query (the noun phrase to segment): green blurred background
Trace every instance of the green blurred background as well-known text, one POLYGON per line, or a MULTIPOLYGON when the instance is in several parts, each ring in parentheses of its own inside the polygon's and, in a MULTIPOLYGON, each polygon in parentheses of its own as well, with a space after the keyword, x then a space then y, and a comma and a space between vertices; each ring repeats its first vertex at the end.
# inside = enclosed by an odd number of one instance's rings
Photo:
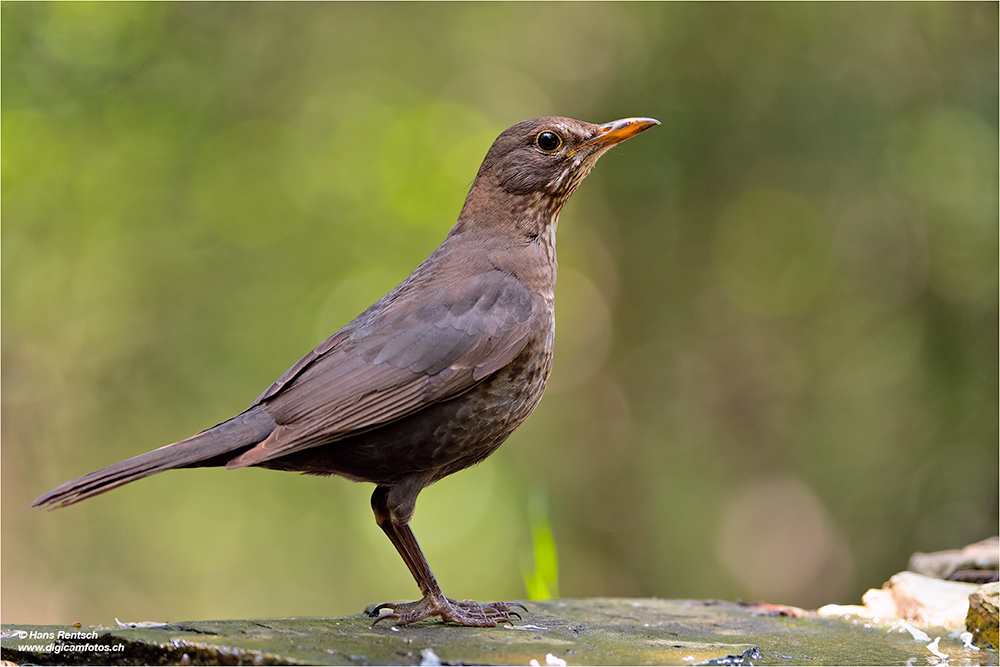
POLYGON ((52 623, 350 614, 371 603, 417 596, 408 571, 371 517, 368 485, 261 470, 174 470, 53 514, 24 508, 34 497, 63 481, 186 436, 243 410, 279 373, 399 281, 445 237, 492 138, 515 121, 551 113, 600 122, 631 115, 654 116, 664 124, 607 154, 561 216, 556 366, 545 398, 533 417, 488 461, 423 492, 413 526, 445 591, 456 598, 517 599, 533 595, 740 598, 808 606, 853 601, 903 568, 911 551, 957 547, 998 532, 998 3, 842 4, 381 4, 9 3, 2 4, 2 621, 52 623))

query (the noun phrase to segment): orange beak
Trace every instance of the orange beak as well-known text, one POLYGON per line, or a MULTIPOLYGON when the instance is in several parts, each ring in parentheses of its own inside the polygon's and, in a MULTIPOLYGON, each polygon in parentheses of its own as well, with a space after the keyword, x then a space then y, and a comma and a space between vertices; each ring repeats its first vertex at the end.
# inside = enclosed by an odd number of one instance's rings
POLYGON ((570 155, 582 149, 590 149, 595 148, 603 150, 622 142, 654 126, 662 124, 657 120, 643 117, 636 117, 617 120, 601 125, 599 134, 570 153, 570 155))

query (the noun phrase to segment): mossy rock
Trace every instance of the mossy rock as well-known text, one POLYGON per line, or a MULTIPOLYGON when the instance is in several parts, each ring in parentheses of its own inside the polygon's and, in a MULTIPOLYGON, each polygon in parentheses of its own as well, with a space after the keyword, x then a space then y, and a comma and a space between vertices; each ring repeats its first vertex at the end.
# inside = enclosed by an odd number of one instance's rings
POLYGON ((998 649, 998 599, 1000 599, 1000 582, 993 582, 982 586, 971 595, 966 623, 967 630, 973 634, 973 640, 976 645, 985 648, 998 649))

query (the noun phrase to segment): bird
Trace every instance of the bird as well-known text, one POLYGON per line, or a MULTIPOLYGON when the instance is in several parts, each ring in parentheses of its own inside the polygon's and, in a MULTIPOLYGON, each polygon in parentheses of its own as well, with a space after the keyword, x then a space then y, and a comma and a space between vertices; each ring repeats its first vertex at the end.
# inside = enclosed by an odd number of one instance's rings
POLYGON ((635 117, 599 124, 552 116, 521 121, 501 133, 486 153, 459 215, 443 242, 401 283, 281 374, 244 412, 184 440, 144 453, 65 483, 35 499, 28 507, 65 507, 145 477, 171 469, 199 467, 256 467, 343 478, 376 484, 371 500, 375 519, 407 565, 423 597, 415 602, 377 604, 368 612, 379 622, 391 618, 398 627, 432 617, 461 626, 491 627, 520 617, 513 602, 482 603, 448 598, 443 593, 409 526, 420 490, 447 476, 485 460, 524 422, 541 400, 552 367, 555 333, 556 231, 561 210, 601 156, 610 148, 660 123, 653 118, 635 117))

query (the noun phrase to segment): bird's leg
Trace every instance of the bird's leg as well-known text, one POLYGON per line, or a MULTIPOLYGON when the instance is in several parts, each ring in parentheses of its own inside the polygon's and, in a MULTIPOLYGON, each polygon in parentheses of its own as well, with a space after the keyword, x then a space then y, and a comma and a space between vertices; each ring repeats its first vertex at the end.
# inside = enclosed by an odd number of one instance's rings
POLYGON ((373 608, 369 614, 378 617, 373 624, 385 619, 393 619, 397 626, 406 625, 431 616, 440 616, 442 620, 465 626, 492 627, 503 622, 512 623, 512 616, 520 618, 518 614, 511 610, 511 606, 523 606, 516 603, 499 602, 482 604, 469 600, 457 601, 444 596, 412 532, 407 523, 397 523, 393 520, 388 501, 389 487, 376 487, 372 500, 372 504, 378 524, 390 539, 408 567, 423 596, 419 601, 407 603, 384 603, 373 608), (382 609, 390 609, 392 613, 379 615, 382 609))

